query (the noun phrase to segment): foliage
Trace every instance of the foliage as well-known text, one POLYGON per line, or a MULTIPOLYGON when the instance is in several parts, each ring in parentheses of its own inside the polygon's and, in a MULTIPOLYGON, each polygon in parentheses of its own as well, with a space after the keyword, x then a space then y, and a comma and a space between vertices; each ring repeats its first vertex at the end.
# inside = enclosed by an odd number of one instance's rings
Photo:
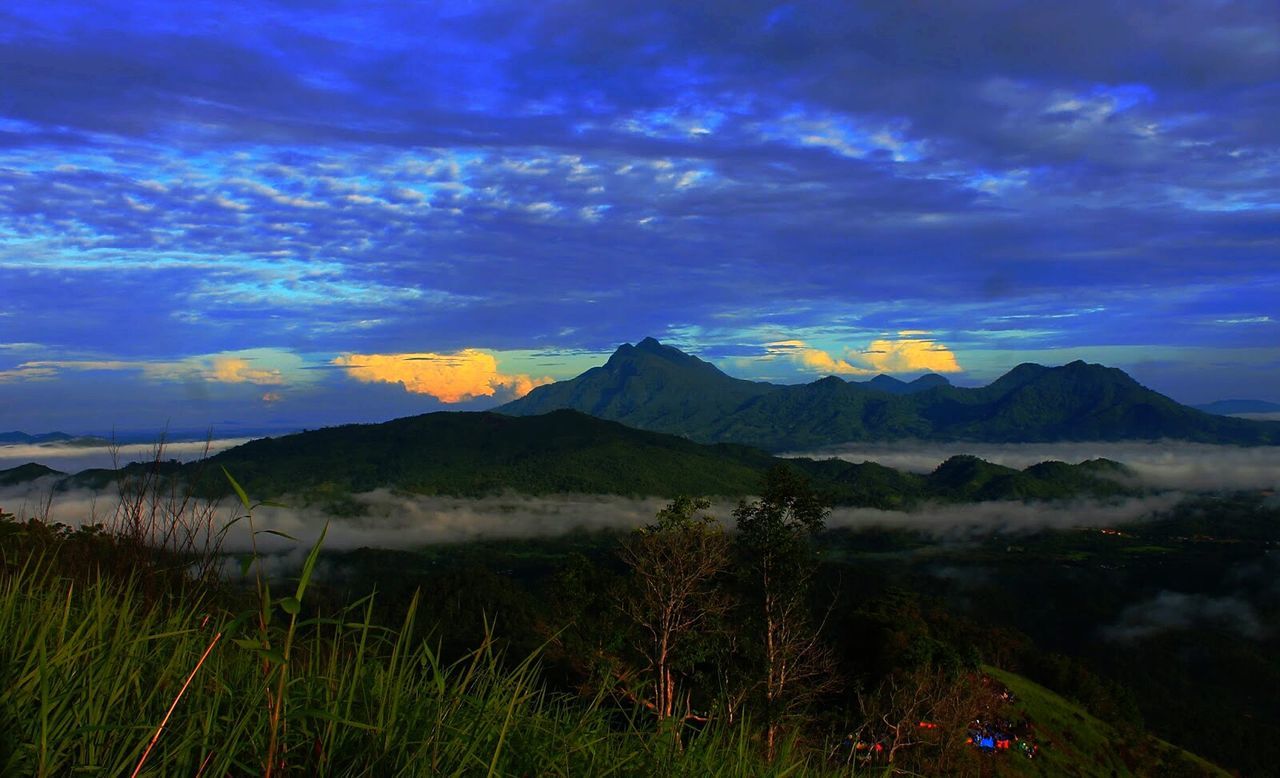
POLYGON ((619 553, 628 570, 630 582, 621 607, 642 633, 636 643, 652 680, 646 702, 661 727, 668 719, 695 720, 691 692, 683 682, 707 648, 703 635, 712 631, 716 620, 726 612, 730 604, 714 580, 728 567, 728 544, 719 521, 705 512, 710 508, 709 500, 680 496, 658 513, 656 523, 637 530, 621 544, 619 553))
POLYGON ((833 684, 830 654, 808 615, 809 586, 817 561, 810 540, 823 529, 828 508, 800 473, 781 465, 768 472, 759 501, 742 502, 734 512, 737 526, 735 546, 744 584, 744 620, 748 626, 746 633, 758 662, 753 684, 762 698, 761 714, 766 728, 766 753, 772 758, 777 737, 786 719, 802 708, 817 693, 833 684))

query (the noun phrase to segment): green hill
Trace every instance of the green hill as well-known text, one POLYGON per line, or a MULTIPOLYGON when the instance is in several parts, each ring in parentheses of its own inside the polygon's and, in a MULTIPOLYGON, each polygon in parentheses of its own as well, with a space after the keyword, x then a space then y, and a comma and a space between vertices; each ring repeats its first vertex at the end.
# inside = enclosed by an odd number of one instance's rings
POLYGON ((983 671, 1013 692, 1013 698, 1000 713, 1007 721, 1028 721, 1041 750, 1031 760, 1016 752, 992 756, 992 775, 1060 776, 1111 778, 1115 776, 1230 776, 1228 772, 1193 754, 1144 733, 1124 733, 1093 716, 1080 706, 1021 676, 992 667, 984 667, 983 671))
POLYGON ((16 467, 0 470, 0 486, 6 486, 33 481, 46 476, 60 476, 65 474, 59 471, 41 464, 30 462, 16 467))
POLYGON ((710 364, 649 338, 634 346, 622 345, 604 365, 571 379, 535 389, 525 396, 496 410, 521 417, 567 408, 645 429, 682 435, 701 442, 734 442, 774 451, 806 449, 854 441, 903 439, 1032 442, 1074 440, 1178 439, 1203 442, 1257 445, 1280 443, 1280 422, 1262 422, 1216 416, 1184 406, 1141 385, 1120 370, 1078 361, 1059 367, 1021 364, 986 387, 956 388, 937 376, 926 376, 909 383, 883 376, 861 384, 832 376, 808 384, 787 386, 743 381, 724 374, 710 364))
POLYGON ((783 463, 803 471, 836 503, 902 509, 926 500, 949 501, 1053 498, 1080 495, 1109 495, 1128 491, 1114 476, 1126 471, 1118 464, 1099 469, 1095 464, 1039 466, 1019 472, 970 457, 954 458, 929 477, 901 472, 872 463, 855 464, 839 460, 781 459, 752 448, 731 444, 703 445, 678 436, 642 431, 572 411, 557 411, 539 416, 515 417, 492 413, 441 412, 369 425, 349 425, 253 441, 214 456, 204 471, 207 491, 225 491, 218 465, 227 467, 252 494, 262 497, 313 491, 332 496, 389 487, 413 493, 471 496, 510 492, 534 495, 572 493, 660 496, 691 494, 737 497, 754 494, 766 469, 783 463))
POLYGON ((374 424, 341 426, 250 442, 216 455, 206 475, 215 486, 223 478, 217 466, 226 466, 252 494, 262 496, 316 489, 334 493, 362 492, 387 486, 419 494, 481 495, 510 491, 526 494, 579 493, 670 496, 677 494, 740 495, 752 492, 762 471, 774 462, 767 454, 738 447, 703 446, 679 437, 638 430, 571 411, 559 412, 523 419, 491 413, 440 412, 374 424))
MULTIPOLYGON (((151 476, 197 479, 199 494, 222 495, 229 489, 220 467, 226 467, 255 497, 270 498, 293 493, 338 503, 347 495, 384 488, 425 495, 479 496, 510 492, 531 495, 568 493, 671 497, 682 493, 736 498, 754 494, 768 468, 784 464, 804 472, 834 504, 903 509, 928 501, 955 501, 1049 499, 1085 495, 1106 496, 1134 491, 1121 477, 1128 472, 1118 463, 1045 463, 1019 471, 968 457, 954 457, 928 476, 902 472, 873 463, 776 457, 758 449, 730 443, 701 444, 680 436, 640 430, 574 411, 562 410, 538 416, 519 417, 487 412, 439 412, 373 424, 353 424, 252 441, 220 453, 204 463, 132 463, 118 470, 92 469, 62 478, 56 488, 104 490, 124 475, 141 483, 151 476)), ((58 473, 35 463, 0 472, 0 483, 14 484, 58 473)))

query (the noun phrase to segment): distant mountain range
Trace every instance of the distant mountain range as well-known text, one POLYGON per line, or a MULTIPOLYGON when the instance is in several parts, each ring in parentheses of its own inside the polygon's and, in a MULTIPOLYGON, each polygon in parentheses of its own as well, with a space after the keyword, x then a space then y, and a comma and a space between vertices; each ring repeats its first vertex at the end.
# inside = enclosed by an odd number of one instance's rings
MULTIPOLYGON (((218 454, 204 463, 160 462, 160 474, 193 478, 204 496, 225 495, 231 490, 220 469, 226 467, 255 500, 291 496, 338 511, 360 512, 349 495, 381 488, 426 495, 478 496, 511 493, 538 495, 570 493, 668 497, 683 494, 742 498, 758 491, 763 473, 783 462, 801 470, 836 504, 905 509, 925 501, 967 501, 1105 496, 1137 492, 1130 473, 1118 463, 1100 459, 1073 465, 1057 462, 1043 463, 1018 471, 969 456, 952 457, 927 476, 903 472, 873 463, 855 464, 839 460, 779 459, 757 449, 731 444, 704 445, 676 436, 639 430, 570 410, 524 418, 492 413, 440 412, 374 424, 349 425, 250 442, 218 454)), ((0 471, 0 486, 50 478, 59 491, 74 488, 105 489, 121 475, 139 475, 155 465, 134 463, 120 471, 95 469, 68 476, 35 463, 0 471)))
POLYGON ((11 431, 7 432, 0 432, 0 444, 34 444, 64 442, 73 440, 74 436, 59 432, 54 432, 39 434, 29 434, 19 431, 11 431))
POLYGON ((1198 410, 1208 413, 1222 415, 1273 413, 1280 413, 1280 403, 1276 403, 1259 400, 1241 399, 1228 399, 1200 405, 1192 406, 1198 410))
POLYGON ((55 432, 31 434, 19 431, 11 431, 7 432, 0 432, 0 445, 26 444, 30 445, 53 444, 60 444, 78 446, 93 446, 106 445, 110 443, 107 439, 94 436, 75 436, 60 432, 55 432))
POLYGON ((943 377, 930 375, 907 383, 883 375, 862 384, 831 376, 805 385, 778 385, 732 378, 708 363, 648 337, 635 345, 623 344, 606 363, 572 379, 538 387, 524 397, 495 409, 508 415, 529 416, 560 409, 572 409, 642 429, 670 433, 704 443, 732 442, 774 451, 803 450, 855 441, 908 439, 1001 442, 1036 442, 1167 438, 1202 442, 1259 445, 1280 444, 1280 422, 1264 422, 1215 416, 1178 403, 1137 383, 1121 370, 1078 361, 1057 368, 1023 363, 981 389, 953 387, 943 377))

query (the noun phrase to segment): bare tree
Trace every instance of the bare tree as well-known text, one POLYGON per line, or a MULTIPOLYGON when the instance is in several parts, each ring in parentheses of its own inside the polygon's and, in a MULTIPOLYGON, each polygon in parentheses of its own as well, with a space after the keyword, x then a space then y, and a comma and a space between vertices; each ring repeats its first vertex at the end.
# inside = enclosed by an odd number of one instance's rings
POLYGON ((681 665, 691 661, 690 648, 699 632, 709 629, 715 618, 726 610, 726 598, 716 587, 714 579, 728 567, 728 544, 719 521, 707 513, 709 501, 680 496, 658 513, 656 522, 634 532, 621 546, 620 556, 631 572, 631 585, 621 607, 643 636, 637 647, 646 660, 652 683, 645 705, 653 711, 660 727, 673 718, 683 720, 694 718, 689 690, 681 690, 681 665))
POLYGON ((886 677, 872 694, 858 693, 858 704, 863 722, 854 735, 854 740, 880 745, 882 749, 873 760, 881 762, 888 772, 901 775, 938 774, 954 775, 964 772, 961 763, 966 755, 965 739, 970 721, 984 713, 990 696, 975 673, 951 675, 929 667, 886 677))
POLYGON ((820 637, 821 629, 810 618, 809 590, 816 563, 810 537, 822 529, 829 510, 800 474, 782 465, 767 473, 762 497, 753 503, 742 502, 734 512, 738 529, 736 543, 747 583, 746 595, 753 621, 758 624, 760 663, 759 684, 763 694, 763 716, 766 726, 766 754, 771 761, 774 756, 778 735, 785 719, 835 684, 833 657, 820 637))

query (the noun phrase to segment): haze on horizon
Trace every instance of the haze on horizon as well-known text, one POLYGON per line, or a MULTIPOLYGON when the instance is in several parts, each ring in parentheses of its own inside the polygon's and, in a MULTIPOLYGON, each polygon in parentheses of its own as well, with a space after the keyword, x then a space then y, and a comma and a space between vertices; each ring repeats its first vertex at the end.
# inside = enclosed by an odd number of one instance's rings
POLYGON ((1270 2, 1006 4, 568 2, 530 6, 498 2, 353 4, 107 2, 66 7, 19 0, 0 14, 0 431, 215 428, 221 436, 491 406, 601 363, 618 344, 653 336, 744 378, 785 382, 942 372, 958 385, 984 384, 1019 363, 1103 362, 1186 404, 1236 397, 1280 401, 1280 14, 1270 2))

